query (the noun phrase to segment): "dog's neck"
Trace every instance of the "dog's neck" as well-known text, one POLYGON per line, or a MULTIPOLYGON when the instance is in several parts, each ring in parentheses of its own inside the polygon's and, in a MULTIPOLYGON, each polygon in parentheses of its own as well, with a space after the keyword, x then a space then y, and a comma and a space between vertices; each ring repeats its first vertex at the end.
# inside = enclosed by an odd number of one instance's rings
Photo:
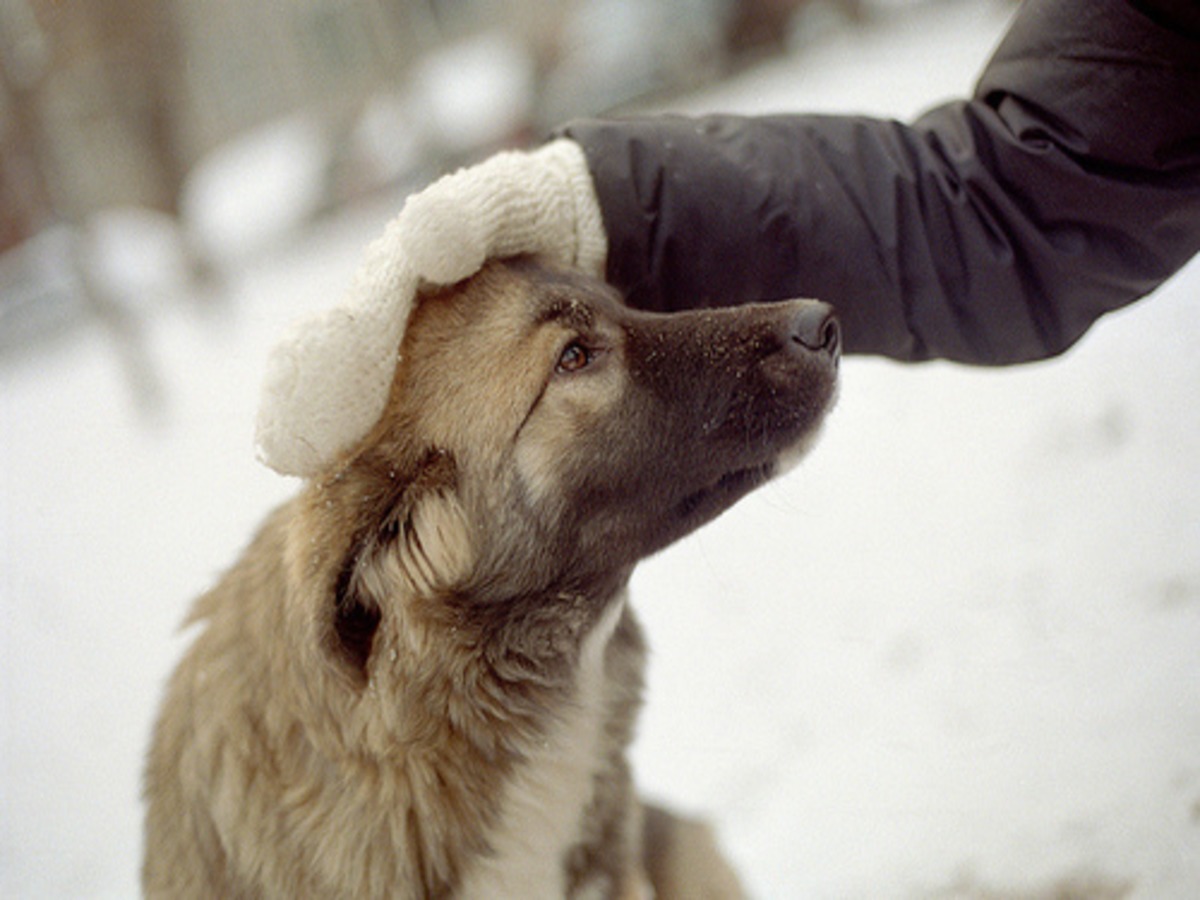
MULTIPOLYGON (((539 741, 556 709, 578 692, 589 647, 607 645, 625 607, 627 573, 584 591, 555 586, 535 594, 481 598, 479 594, 410 599, 402 604, 404 615, 381 622, 367 690, 385 702, 400 701, 424 719, 441 719, 464 731, 463 736, 488 756, 502 757, 505 745, 539 741)), ((396 735, 406 744, 425 735, 427 728, 419 727, 414 734, 396 735)))
POLYGON ((567 853, 584 840, 584 820, 594 799, 595 782, 613 752, 604 735, 611 721, 611 691, 607 669, 608 648, 625 612, 623 594, 610 603, 579 645, 573 670, 573 690, 545 721, 518 764, 512 767, 498 798, 498 805, 486 833, 490 851, 467 866, 459 895, 470 900, 502 896, 537 898, 565 897, 570 877, 567 853))
POLYGON ((554 895, 563 896, 572 877, 567 861, 568 851, 583 840, 582 824, 594 794, 596 780, 630 739, 640 678, 641 638, 626 606, 623 589, 604 599, 557 591, 551 596, 514 598, 509 608, 418 627, 411 622, 381 623, 368 680, 354 718, 362 727, 357 736, 344 734, 348 746, 377 748, 371 768, 400 806, 375 812, 393 820, 405 836, 394 845, 410 848, 422 882, 434 893, 447 888, 468 899, 501 896, 542 897, 542 887, 555 884, 554 895), (619 665, 635 684, 613 687, 610 668, 619 665), (404 816, 404 806, 421 813, 404 816))

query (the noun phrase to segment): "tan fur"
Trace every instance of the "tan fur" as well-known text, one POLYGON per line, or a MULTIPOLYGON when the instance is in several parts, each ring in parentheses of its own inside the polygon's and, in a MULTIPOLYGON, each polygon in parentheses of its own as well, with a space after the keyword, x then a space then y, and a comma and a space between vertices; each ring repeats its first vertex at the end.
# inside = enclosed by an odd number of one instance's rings
POLYGON ((644 647, 623 590, 635 561, 710 519, 770 474, 780 453, 810 438, 833 394, 836 351, 800 352, 786 338, 788 304, 687 318, 632 314, 598 284, 523 264, 492 265, 471 281, 421 301, 409 322, 387 411, 361 444, 269 517, 242 557, 191 613, 201 630, 169 683, 148 757, 144 890, 149 897, 296 898, 649 898, 741 896, 736 880, 703 827, 650 811, 646 838, 625 755, 640 697, 644 647), (556 364, 573 340, 587 344, 587 365, 577 372, 556 364))

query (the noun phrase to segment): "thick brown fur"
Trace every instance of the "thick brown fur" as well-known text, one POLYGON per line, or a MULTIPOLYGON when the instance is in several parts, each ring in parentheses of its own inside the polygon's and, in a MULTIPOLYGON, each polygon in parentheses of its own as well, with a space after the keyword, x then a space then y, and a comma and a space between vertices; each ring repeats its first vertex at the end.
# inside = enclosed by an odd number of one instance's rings
POLYGON ((408 324, 387 409, 372 434, 270 517, 237 564, 196 605, 197 638, 170 681, 148 756, 144 890, 150 897, 195 898, 736 897, 741 890, 705 828, 638 803, 625 757, 639 703, 645 648, 623 590, 635 563, 718 514, 775 472, 779 460, 807 444, 831 400, 836 382, 837 331, 825 308, 796 302, 662 316, 633 312, 600 283, 518 262, 491 264, 470 281, 422 299, 408 324))

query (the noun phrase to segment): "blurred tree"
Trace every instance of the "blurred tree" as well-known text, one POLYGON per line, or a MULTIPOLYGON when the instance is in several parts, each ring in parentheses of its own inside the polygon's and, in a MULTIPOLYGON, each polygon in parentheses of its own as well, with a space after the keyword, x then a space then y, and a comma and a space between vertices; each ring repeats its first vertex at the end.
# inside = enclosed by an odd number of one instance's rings
POLYGON ((0 253, 27 239, 50 220, 52 207, 48 184, 39 161, 43 142, 36 105, 36 87, 44 74, 47 62, 44 43, 27 6, 21 3, 0 2, 0 253))
POLYGON ((116 204, 134 204, 177 213, 180 190, 189 162, 178 139, 182 105, 179 93, 182 58, 174 21, 173 2, 142 3, 137 0, 89 0, 85 3, 60 3, 48 0, 4 0, 8 5, 25 4, 45 50, 45 63, 37 79, 28 85, 28 107, 40 133, 39 164, 50 187, 58 214, 76 222, 97 209, 116 204))

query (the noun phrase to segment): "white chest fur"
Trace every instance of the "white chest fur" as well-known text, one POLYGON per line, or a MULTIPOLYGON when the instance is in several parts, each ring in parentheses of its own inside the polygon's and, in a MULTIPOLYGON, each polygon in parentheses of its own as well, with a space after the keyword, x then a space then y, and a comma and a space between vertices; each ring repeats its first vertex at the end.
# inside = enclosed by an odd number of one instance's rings
POLYGON ((497 900, 505 898, 560 900, 565 894, 564 858, 567 850, 580 840, 582 816, 593 795, 593 783, 605 715, 604 678, 604 654, 624 608, 624 595, 614 601, 582 646, 575 698, 546 736, 542 744, 513 776, 504 789, 501 818, 488 838, 494 852, 467 872, 459 895, 466 900, 497 900))

